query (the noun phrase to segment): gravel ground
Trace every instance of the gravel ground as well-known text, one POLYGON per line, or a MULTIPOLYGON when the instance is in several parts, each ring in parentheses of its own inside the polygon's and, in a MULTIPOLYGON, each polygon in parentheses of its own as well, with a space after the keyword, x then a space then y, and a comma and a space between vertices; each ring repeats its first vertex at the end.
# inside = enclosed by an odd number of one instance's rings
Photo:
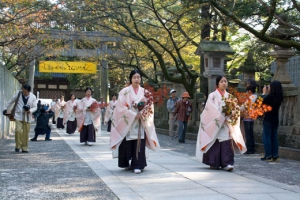
MULTIPOLYGON (((258 176, 277 181, 283 183, 291 185, 296 185, 300 187, 300 162, 298 161, 283 159, 280 158, 280 162, 269 162, 261 161, 259 158, 263 156, 259 154, 246 155, 246 154, 242 155, 239 154, 235 155, 235 170, 248 172, 258 176)), ((177 138, 172 138, 168 135, 158 134, 158 137, 161 147, 165 149, 168 149, 191 156, 195 156, 196 141, 192 140, 186 139, 185 143, 179 143, 177 138)))
MULTIPOLYGON (((66 200, 70 199, 74 200, 113 199, 118 199, 115 195, 90 168, 86 163, 81 160, 56 132, 52 132, 51 137, 56 140, 48 142, 44 141, 44 136, 39 136, 38 141, 34 142, 29 141, 29 153, 14 153, 15 144, 13 136, 1 143, 0 148, 0 199, 3 200, 25 199, 32 200, 40 199, 47 200, 61 199, 66 200)), ((31 133, 30 138, 34 135, 31 133)), ((32 125, 31 130, 34 130, 32 125)))

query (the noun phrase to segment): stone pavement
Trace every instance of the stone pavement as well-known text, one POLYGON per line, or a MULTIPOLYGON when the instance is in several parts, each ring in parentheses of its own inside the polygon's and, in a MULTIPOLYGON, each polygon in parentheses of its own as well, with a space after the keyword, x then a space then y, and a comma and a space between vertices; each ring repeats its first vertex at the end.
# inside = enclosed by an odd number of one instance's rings
MULTIPOLYGON (((275 181, 272 177, 264 178, 259 174, 247 172, 245 165, 253 165, 253 169, 260 171, 264 168, 273 174, 282 173, 279 168, 283 167, 287 160, 280 161, 279 164, 270 164, 258 160, 259 155, 245 156, 236 156, 236 168, 232 173, 221 170, 211 170, 193 157, 195 141, 186 140, 187 144, 181 144, 167 136, 158 134, 162 149, 158 152, 149 151, 148 165, 142 174, 135 174, 117 167, 117 159, 112 159, 111 152, 109 148, 109 133, 103 130, 101 136, 97 136, 97 142, 92 146, 86 146, 79 143, 79 132, 72 135, 67 135, 64 130, 53 130, 52 137, 53 141, 49 142, 43 141, 44 137, 39 135, 39 142, 29 142, 29 154, 19 153, 14 153, 14 143, 12 138, 0 145, 0 199, 131 199, 231 199, 261 199, 265 200, 274 199, 293 200, 300 199, 300 189, 296 182, 286 184, 275 181), (247 160, 255 160, 253 163, 247 160), (248 164, 239 164, 244 162, 248 164)), ((299 162, 290 167, 295 171, 284 171, 289 175, 300 175, 299 162)))

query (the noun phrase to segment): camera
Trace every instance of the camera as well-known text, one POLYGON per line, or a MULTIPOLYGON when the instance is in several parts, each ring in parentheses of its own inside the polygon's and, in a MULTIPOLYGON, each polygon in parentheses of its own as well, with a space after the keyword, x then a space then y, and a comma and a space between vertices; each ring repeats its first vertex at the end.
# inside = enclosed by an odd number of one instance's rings
POLYGON ((30 106, 28 105, 24 105, 23 108, 26 112, 27 111, 30 109, 30 106))

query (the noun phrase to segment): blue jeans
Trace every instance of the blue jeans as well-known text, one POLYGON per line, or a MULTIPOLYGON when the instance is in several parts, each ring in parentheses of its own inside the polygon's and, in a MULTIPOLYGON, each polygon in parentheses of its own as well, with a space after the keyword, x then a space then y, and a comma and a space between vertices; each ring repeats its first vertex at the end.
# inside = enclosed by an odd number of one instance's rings
POLYGON ((279 124, 275 125, 269 122, 264 121, 263 124, 263 140, 265 155, 265 157, 277 157, 278 155, 278 135, 277 133, 278 129, 278 125, 279 124))
POLYGON ((185 142, 185 138, 187 127, 187 122, 185 122, 178 120, 178 126, 179 124, 178 131, 179 141, 184 142, 185 142))

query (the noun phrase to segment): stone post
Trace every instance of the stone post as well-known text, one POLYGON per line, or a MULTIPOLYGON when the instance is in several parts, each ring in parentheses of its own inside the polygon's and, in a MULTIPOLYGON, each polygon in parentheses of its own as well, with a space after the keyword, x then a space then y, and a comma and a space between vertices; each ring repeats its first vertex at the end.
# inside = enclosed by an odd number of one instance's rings
POLYGON ((31 90, 33 93, 34 89, 34 81, 35 65, 35 59, 33 59, 30 63, 28 69, 28 74, 27 85, 28 83, 31 87, 31 90))

